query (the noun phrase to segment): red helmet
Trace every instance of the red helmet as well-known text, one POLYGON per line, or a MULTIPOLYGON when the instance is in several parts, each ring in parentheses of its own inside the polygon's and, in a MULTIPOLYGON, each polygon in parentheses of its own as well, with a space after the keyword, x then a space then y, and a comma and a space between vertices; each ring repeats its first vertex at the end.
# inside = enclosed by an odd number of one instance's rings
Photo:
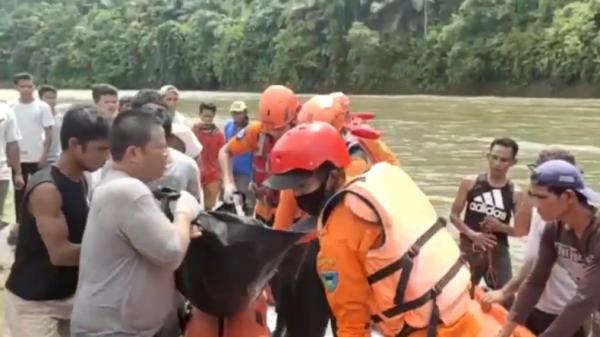
POLYGON ((345 142, 337 129, 325 122, 316 121, 311 123, 301 124, 287 131, 275 144, 270 154, 270 171, 272 175, 265 184, 272 189, 288 189, 307 178, 324 163, 328 162, 339 168, 343 168, 349 164, 350 158, 345 142))
POLYGON ((281 85, 271 85, 261 95, 259 103, 259 119, 266 130, 278 129, 291 124, 296 118, 300 107, 300 103, 295 94, 291 89, 281 85))

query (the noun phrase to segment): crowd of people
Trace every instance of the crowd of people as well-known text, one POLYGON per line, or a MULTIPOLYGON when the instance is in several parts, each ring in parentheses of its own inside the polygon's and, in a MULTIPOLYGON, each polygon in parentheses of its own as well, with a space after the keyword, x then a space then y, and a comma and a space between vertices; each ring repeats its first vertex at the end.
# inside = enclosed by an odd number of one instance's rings
POLYGON ((155 337, 284 337, 323 337, 329 323, 338 337, 369 336, 373 330, 387 337, 400 336, 526 337, 600 336, 592 323, 600 302, 600 224, 596 207, 600 199, 587 185, 572 153, 553 145, 543 150, 531 168, 530 186, 520 186, 510 179, 510 170, 518 161, 519 146, 512 138, 494 138, 487 154, 488 170, 462 178, 449 218, 460 234, 457 244, 427 197, 403 169, 399 160, 368 121, 374 116, 351 111, 349 98, 342 93, 317 95, 302 103, 289 87, 271 84, 261 95, 256 120, 251 121, 244 101, 231 102, 231 119, 222 130, 214 123, 217 107, 207 101, 198 106, 199 123, 191 124, 177 109, 181 93, 172 85, 138 91, 134 96, 123 96, 109 83, 92 86, 92 104, 71 105, 64 114, 56 112, 59 90, 49 85, 36 86, 31 74, 21 73, 13 77, 18 99, 0 105, 0 211, 13 180, 16 220, 10 240, 15 246, 15 259, 5 286, 6 337, 155 337), (301 267, 289 275, 276 273, 268 287, 243 310, 227 317, 216 317, 192 307, 177 290, 174 277, 192 241, 206 234, 193 224, 201 213, 222 203, 242 205, 244 213, 276 231, 294 231, 300 220, 313 219, 316 224, 298 244, 310 247, 301 258, 301 267), (524 265, 513 276, 508 237, 528 236, 524 265), (179 192, 179 197, 169 202, 170 220, 152 192, 166 187, 179 192), (272 332, 266 322, 268 304, 276 307, 278 324, 272 332))

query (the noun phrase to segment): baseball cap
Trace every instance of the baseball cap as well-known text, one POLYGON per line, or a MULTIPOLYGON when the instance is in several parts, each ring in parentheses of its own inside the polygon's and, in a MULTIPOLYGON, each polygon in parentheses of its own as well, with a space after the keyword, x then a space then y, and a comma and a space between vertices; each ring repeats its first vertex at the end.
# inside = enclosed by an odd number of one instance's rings
POLYGON ((581 171, 574 165, 564 160, 554 159, 545 162, 541 164, 534 169, 530 178, 532 184, 540 186, 551 187, 556 187, 572 189, 585 196, 589 204, 596 205, 599 203, 600 199, 599 195, 590 188, 585 185, 581 171))
POLYGON ((545 148, 540 152, 537 158, 534 163, 526 165, 533 171, 537 167, 546 162, 550 160, 557 159, 563 160, 572 164, 572 165, 576 165, 575 162, 575 157, 572 153, 565 149, 559 146, 553 145, 545 148))
POLYGON ((247 107, 244 101, 234 101, 231 105, 230 109, 228 110, 231 112, 241 112, 246 110, 247 108, 247 107))
POLYGON ((162 97, 163 96, 169 92, 174 92, 178 94, 179 94, 179 92, 177 88, 173 85, 165 85, 160 88, 159 93, 162 97))

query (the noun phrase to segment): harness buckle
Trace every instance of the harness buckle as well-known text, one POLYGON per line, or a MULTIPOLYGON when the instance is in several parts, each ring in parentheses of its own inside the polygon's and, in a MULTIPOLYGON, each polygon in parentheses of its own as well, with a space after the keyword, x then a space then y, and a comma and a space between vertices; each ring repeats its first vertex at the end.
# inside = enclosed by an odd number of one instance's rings
POLYGON ((417 249, 414 245, 412 246, 411 246, 407 252, 407 256, 412 259, 416 257, 419 253, 419 249, 417 249))

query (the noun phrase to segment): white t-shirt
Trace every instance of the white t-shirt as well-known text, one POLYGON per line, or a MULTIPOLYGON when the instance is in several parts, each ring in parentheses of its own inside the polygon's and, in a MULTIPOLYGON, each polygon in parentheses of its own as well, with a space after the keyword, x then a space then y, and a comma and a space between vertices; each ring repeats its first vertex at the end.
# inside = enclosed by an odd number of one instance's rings
POLYGON ((203 147, 195 135, 190 128, 186 125, 178 123, 172 123, 172 134, 178 137, 185 145, 185 154, 192 158, 192 159, 196 159, 200 154, 203 148, 203 147))
POLYGON ((197 197, 201 203, 203 199, 200 180, 200 173, 196 162, 183 153, 175 149, 169 148, 169 157, 166 169, 161 178, 156 181, 147 184, 151 190, 162 187, 167 187, 177 191, 184 190, 197 197))
MULTIPOLYGON (((566 305, 575 295, 577 287, 575 282, 571 277, 568 271, 558 263, 555 263, 552 270, 545 288, 536 306, 536 308, 546 313, 557 315, 561 312, 566 305)), ((525 248, 524 259, 536 259, 539 253, 539 248, 541 239, 546 223, 539 214, 535 208, 532 214, 530 230, 525 248)))
POLYGON ((6 152, 6 144, 9 143, 21 140, 21 135, 18 128, 16 119, 12 110, 7 104, 0 103, 0 180, 11 180, 11 171, 8 164, 6 152))
POLYGON ((172 116, 172 123, 175 124, 181 124, 185 125, 186 121, 184 115, 179 112, 180 111, 175 111, 172 116))
POLYGON ((13 109, 21 135, 25 135, 19 143, 20 149, 21 162, 26 163, 37 163, 41 159, 43 152, 43 146, 45 135, 44 128, 54 126, 54 117, 48 104, 39 100, 35 100, 29 104, 24 104, 17 100, 9 102, 9 106, 13 109))
POLYGON ((56 162, 61 152, 60 134, 60 130, 62 125, 63 115, 59 113, 53 116, 55 123, 52 128, 52 141, 49 149, 48 156, 49 161, 56 162))

